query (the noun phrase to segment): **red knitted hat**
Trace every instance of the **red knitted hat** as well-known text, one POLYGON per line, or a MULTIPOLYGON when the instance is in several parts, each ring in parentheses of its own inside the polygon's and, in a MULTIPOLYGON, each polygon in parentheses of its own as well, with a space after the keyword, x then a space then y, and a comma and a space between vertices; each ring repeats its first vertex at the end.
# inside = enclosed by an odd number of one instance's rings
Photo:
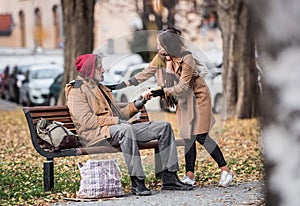
POLYGON ((89 77, 93 79, 96 66, 96 55, 94 54, 84 54, 82 55, 77 57, 75 62, 76 68, 76 69, 83 77, 84 78, 89 77))

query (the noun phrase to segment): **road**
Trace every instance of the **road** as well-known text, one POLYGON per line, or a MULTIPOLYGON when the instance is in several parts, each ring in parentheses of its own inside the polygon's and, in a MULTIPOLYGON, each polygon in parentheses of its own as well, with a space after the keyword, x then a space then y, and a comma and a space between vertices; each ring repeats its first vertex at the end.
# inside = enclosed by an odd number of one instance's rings
POLYGON ((0 111, 7 110, 11 110, 19 108, 19 105, 18 105, 14 103, 9 102, 2 99, 0 99, 0 111))

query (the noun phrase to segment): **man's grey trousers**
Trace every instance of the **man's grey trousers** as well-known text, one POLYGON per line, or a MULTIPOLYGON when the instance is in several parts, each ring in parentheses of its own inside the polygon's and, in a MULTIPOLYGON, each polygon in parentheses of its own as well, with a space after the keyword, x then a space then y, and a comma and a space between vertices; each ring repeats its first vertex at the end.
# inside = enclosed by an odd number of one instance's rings
POLYGON ((120 146, 126 162, 130 176, 136 176, 140 179, 144 179, 145 177, 142 166, 138 144, 148 142, 157 139, 158 141, 158 148, 159 152, 155 154, 155 172, 159 173, 165 170, 172 172, 179 170, 178 163, 178 158, 176 144, 173 131, 170 123, 161 121, 152 121, 150 122, 139 123, 135 124, 123 123, 116 125, 110 126, 110 130, 111 138, 107 140, 109 140, 111 145, 116 146, 116 147, 120 146))

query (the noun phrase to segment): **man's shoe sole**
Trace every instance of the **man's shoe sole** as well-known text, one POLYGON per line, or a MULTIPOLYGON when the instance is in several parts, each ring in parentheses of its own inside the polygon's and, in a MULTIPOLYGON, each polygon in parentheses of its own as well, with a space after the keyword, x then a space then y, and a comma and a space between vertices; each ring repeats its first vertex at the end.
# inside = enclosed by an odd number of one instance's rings
POLYGON ((145 193, 141 193, 133 191, 132 190, 132 195, 143 196, 147 196, 151 195, 151 191, 148 193, 149 192, 145 193))
POLYGON ((167 186, 162 186, 161 190, 175 190, 184 191, 193 190, 193 189, 192 185, 191 187, 181 187, 167 186))

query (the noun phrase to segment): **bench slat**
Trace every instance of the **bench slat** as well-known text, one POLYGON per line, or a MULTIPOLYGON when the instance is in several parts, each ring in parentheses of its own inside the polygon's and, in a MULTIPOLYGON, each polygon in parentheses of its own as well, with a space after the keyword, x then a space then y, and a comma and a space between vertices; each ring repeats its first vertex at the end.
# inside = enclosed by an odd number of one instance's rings
POLYGON ((32 118, 47 117, 56 117, 54 116, 61 117, 68 117, 70 116, 69 111, 65 110, 67 111, 55 111, 55 112, 50 110, 46 111, 48 110, 44 111, 34 112, 31 112, 32 118))
MULTIPOLYGON (((120 148, 118 148, 111 146, 97 146, 93 147, 81 147, 76 149, 76 154, 79 155, 86 155, 104 153, 112 153, 121 152, 120 148)), ((146 143, 139 144, 139 149, 142 150, 149 149, 158 148, 158 141, 156 140, 151 141, 146 143)), ((184 146, 184 140, 182 139, 176 139, 176 145, 179 146, 184 146)))
MULTIPOLYGON (((23 107, 24 112, 26 116, 27 121, 29 125, 31 134, 31 138, 36 150, 42 155, 48 158, 68 156, 85 155, 103 153, 109 153, 120 152, 120 149, 114 147, 110 145, 99 146, 95 147, 83 147, 64 150, 60 151, 50 152, 43 149, 38 145, 37 139, 40 138, 36 134, 36 125, 39 118, 42 117, 48 120, 52 120, 58 121, 64 123, 64 126, 69 129, 76 134, 76 130, 74 124, 71 119, 68 107, 65 105, 60 106, 49 106, 27 107, 23 107)), ((158 148, 158 143, 156 139, 147 143, 140 144, 139 147, 141 149, 145 149, 158 148)), ((140 111, 139 118, 138 122, 145 122, 149 121, 148 113, 144 106, 140 111)), ((184 144, 183 140, 180 139, 176 141, 177 146, 183 146, 184 144)), ((122 107, 127 104, 122 103, 121 106, 122 107)))
POLYGON ((49 110, 50 111, 64 110, 68 110, 68 109, 67 105, 61 105, 57 106, 41 106, 27 107, 23 107, 23 110, 30 111, 30 112, 41 111, 49 110))
MULTIPOLYGON (((48 118, 43 116, 39 116, 45 118, 47 120, 52 121, 56 121, 61 122, 65 124, 72 124, 73 126, 73 122, 71 118, 70 117, 66 118, 68 117, 56 117, 48 118)), ((33 119, 34 126, 35 125, 36 125, 39 119, 40 118, 37 118, 33 119)))

